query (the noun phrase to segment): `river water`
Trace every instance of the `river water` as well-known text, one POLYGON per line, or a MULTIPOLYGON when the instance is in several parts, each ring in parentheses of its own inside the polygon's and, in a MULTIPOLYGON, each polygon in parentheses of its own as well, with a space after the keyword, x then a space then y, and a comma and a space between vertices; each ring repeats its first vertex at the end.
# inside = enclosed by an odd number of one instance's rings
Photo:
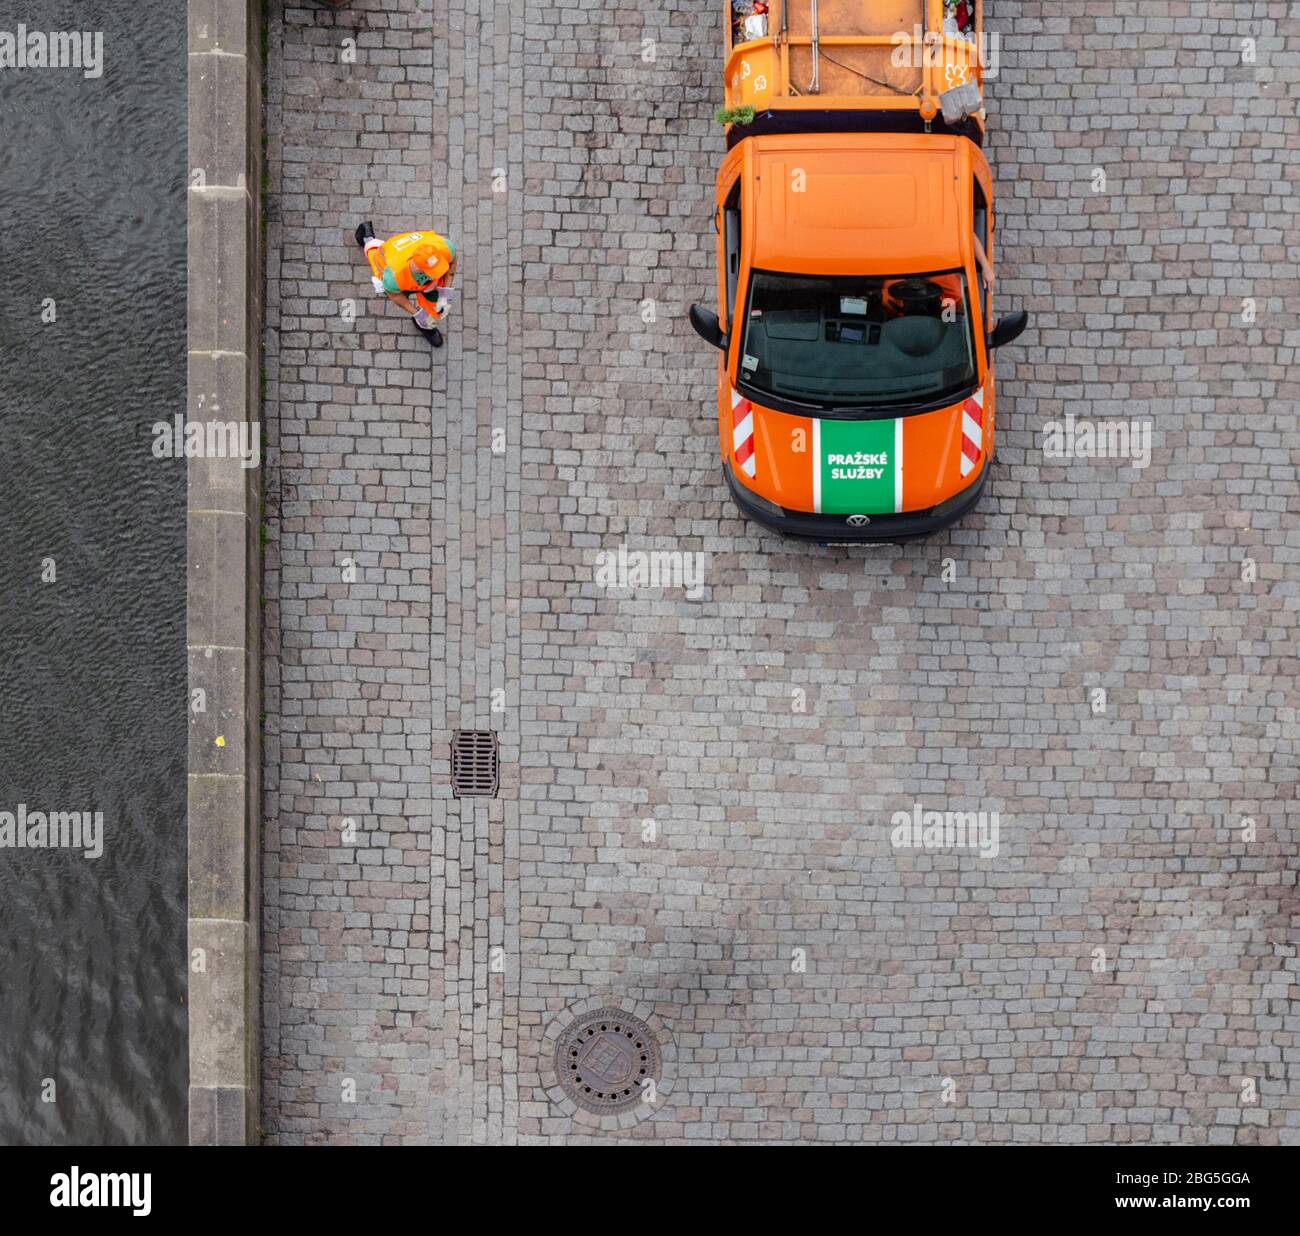
POLYGON ((16 842, 19 812, 103 812, 103 856, 75 849, 0 847, 0 1144, 183 1142, 186 1128, 185 811, 185 464, 152 458, 150 425, 185 406, 186 5, 172 0, 107 0, 91 5, 53 0, 0 0, 0 38, 18 31, 102 31, 102 77, 88 78, 83 69, 0 68, 0 704, 0 844, 10 817, 16 842))

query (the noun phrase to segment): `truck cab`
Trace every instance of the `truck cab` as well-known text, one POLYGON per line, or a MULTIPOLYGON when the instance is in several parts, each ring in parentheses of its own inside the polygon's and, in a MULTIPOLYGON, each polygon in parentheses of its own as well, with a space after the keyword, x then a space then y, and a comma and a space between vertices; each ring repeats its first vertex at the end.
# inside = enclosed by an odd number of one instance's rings
MULTIPOLYGON (((960 106, 936 99, 933 112, 921 108, 925 69, 908 106, 879 108, 892 121, 878 121, 875 96, 847 93, 849 78, 839 79, 831 111, 849 115, 843 127, 828 121, 825 107, 781 106, 790 66, 809 71, 799 46, 811 52, 832 39, 840 59, 885 73, 873 57, 884 34, 841 36, 814 26, 806 44, 758 40, 777 83, 765 109, 734 120, 715 189, 717 310, 692 307, 694 329, 719 349, 717 383, 719 439, 726 481, 745 515, 787 536, 825 543, 902 539, 927 534, 959 518, 979 500, 993 459, 996 414, 994 350, 1018 336, 1028 320, 1022 313, 995 322, 992 307, 996 270, 992 176, 982 149, 982 100, 968 91, 960 106), (853 60, 854 38, 866 38, 867 59, 853 60)), ((846 13, 888 12, 896 22, 917 10, 935 17, 933 0, 886 0, 884 4, 840 6, 846 13)), ((793 3, 785 14, 777 0, 776 20, 801 30, 793 3)), ((907 36, 924 42, 925 28, 907 36)))

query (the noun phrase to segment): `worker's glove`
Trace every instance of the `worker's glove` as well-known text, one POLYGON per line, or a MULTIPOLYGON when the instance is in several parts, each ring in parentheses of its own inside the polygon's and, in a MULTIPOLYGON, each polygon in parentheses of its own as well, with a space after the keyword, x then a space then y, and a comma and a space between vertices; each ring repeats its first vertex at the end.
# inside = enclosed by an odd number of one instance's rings
POLYGON ((380 278, 372 276, 372 287, 375 292, 384 295, 385 289, 383 282, 380 278))
POLYGON ((437 296, 435 302, 439 320, 445 319, 449 314, 452 304, 452 298, 450 292, 446 291, 440 291, 437 296))

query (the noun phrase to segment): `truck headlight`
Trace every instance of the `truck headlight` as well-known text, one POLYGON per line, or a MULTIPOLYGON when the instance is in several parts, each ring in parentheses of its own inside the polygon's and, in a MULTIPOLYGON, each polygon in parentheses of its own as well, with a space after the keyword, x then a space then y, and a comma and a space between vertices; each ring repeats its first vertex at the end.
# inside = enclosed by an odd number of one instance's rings
POLYGON ((987 467, 987 463, 974 475, 970 482, 956 493, 931 509, 929 513, 929 518, 943 518, 965 502, 974 486, 978 485, 983 478, 987 467))
POLYGON ((728 479, 736 490, 742 494, 747 502, 751 503, 769 515, 779 518, 784 518, 786 513, 783 508, 736 481, 729 460, 724 460, 724 465, 728 479))

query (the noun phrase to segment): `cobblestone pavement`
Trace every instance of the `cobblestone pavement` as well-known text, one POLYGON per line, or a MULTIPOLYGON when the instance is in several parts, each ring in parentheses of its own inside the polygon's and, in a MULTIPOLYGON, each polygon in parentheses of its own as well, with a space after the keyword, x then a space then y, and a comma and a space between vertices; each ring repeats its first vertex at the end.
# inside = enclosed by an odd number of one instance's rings
POLYGON ((711 402, 712 359, 683 321, 690 300, 710 298, 721 59, 714 2, 359 0, 346 10, 270 6, 264 1127, 273 1143, 558 1141, 611 1136, 668 1140, 1300 1143, 1300 1020, 1296 1008, 1297 527, 1296 344, 1300 27, 1285 0, 993 4, 1001 71, 990 87, 1000 249, 999 308, 1029 307, 1035 326, 1000 368, 999 463, 979 513, 925 544, 852 551, 791 546, 741 521, 724 495, 711 402), (647 1119, 614 1134, 574 1120, 543 1092, 549 1038, 578 1001, 632 1002, 670 1033, 676 1078, 647 1119), (362 217, 384 232, 432 222, 459 243, 464 296, 440 354, 371 295, 349 235, 362 217), (1151 465, 1045 459, 1043 426, 1065 415, 1151 421, 1151 465), (890 817, 922 808, 999 812, 997 857, 894 850, 890 817), (595 554, 619 547, 706 552, 705 588, 605 592, 594 583, 595 554), (497 729, 504 763, 498 800, 451 798, 447 736, 456 726, 497 729))

